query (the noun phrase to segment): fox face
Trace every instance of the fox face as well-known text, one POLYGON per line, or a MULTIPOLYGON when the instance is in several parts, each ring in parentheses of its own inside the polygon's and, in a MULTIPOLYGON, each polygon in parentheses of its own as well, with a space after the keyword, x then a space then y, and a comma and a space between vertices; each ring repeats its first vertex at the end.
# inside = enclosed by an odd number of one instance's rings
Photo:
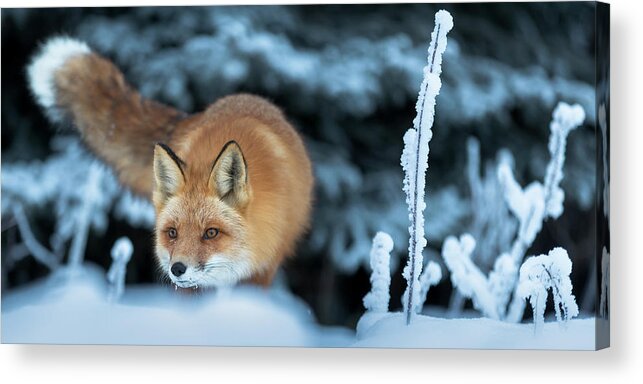
POLYGON ((180 287, 217 287, 233 285, 252 276, 254 263, 243 215, 244 209, 250 201, 251 196, 246 163, 240 147, 236 142, 230 141, 225 145, 208 170, 193 170, 166 145, 157 144, 155 148, 154 165, 155 189, 153 193, 153 200, 157 213, 155 233, 156 239, 156 254, 162 273, 167 274, 173 283, 180 287))

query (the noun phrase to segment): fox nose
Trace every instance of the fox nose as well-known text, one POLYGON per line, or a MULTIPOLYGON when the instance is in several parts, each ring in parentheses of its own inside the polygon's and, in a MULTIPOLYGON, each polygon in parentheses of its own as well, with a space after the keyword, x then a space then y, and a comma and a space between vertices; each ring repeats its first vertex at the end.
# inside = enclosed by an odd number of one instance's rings
POLYGON ((171 270, 172 274, 178 277, 184 274, 187 268, 186 265, 180 262, 176 262, 171 266, 171 270))

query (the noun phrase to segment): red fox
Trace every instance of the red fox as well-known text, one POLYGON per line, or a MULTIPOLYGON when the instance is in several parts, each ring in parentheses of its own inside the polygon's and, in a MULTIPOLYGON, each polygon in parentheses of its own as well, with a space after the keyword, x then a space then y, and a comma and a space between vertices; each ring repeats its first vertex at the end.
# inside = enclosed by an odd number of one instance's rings
POLYGON ((122 73, 108 60, 91 51, 85 43, 66 37, 56 37, 44 44, 28 67, 29 85, 36 99, 53 123, 70 122, 78 129, 84 142, 95 155, 114 168, 121 182, 138 194, 152 199, 156 211, 155 252, 161 268, 178 287, 219 287, 245 282, 268 286, 284 259, 294 253, 296 243, 309 225, 313 183, 311 164, 302 139, 277 107, 263 98, 242 94, 221 98, 201 113, 188 115, 168 106, 144 98, 127 84, 122 73))

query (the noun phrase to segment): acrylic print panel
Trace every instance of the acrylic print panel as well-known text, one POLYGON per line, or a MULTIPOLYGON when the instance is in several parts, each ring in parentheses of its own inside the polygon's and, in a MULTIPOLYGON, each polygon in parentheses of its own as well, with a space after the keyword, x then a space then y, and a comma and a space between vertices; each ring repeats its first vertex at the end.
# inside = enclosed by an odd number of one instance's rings
POLYGON ((520 3, 3 9, 2 156, 2 343, 13 343, 532 349, 598 349, 609 344, 609 7, 595 2, 520 3))

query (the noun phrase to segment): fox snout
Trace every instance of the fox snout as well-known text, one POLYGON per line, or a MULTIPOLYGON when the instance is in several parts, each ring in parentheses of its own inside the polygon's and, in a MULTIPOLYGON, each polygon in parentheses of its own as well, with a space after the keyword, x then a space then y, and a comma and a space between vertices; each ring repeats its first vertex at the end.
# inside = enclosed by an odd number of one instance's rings
POLYGON ((170 256, 169 252, 161 250, 159 254, 163 256, 159 259, 163 275, 164 274, 170 279, 171 283, 181 288, 193 288, 222 287, 234 285, 241 281, 250 277, 252 272, 252 263, 248 254, 243 252, 234 256, 218 253, 212 255, 206 259, 181 256, 170 256))
POLYGON ((190 265, 181 261, 173 261, 169 266, 167 273, 173 283, 177 286, 183 288, 187 288, 189 287, 196 288, 200 285, 202 286, 209 285, 206 279, 199 272, 198 268, 190 265))
POLYGON ((184 263, 180 262, 176 262, 174 263, 173 263, 170 269, 171 274, 177 277, 181 276, 186 272, 187 268, 187 267, 184 263))

